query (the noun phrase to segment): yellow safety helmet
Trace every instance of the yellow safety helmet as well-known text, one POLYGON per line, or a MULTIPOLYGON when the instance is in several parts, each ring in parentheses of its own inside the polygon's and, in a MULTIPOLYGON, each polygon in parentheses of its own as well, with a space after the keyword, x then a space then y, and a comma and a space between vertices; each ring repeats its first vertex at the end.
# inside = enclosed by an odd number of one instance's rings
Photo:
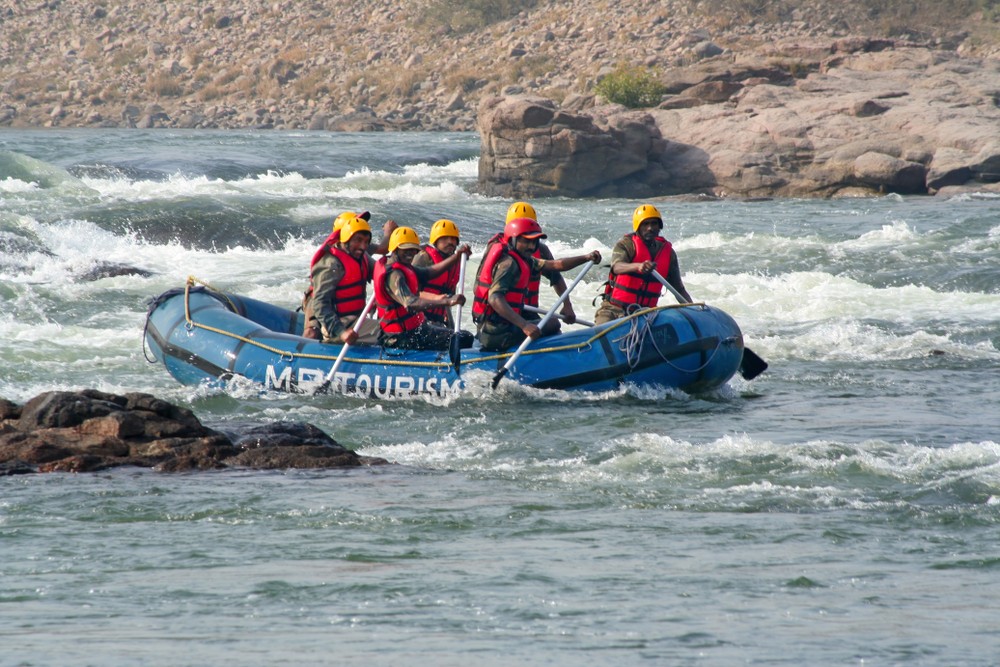
POLYGON ((662 229, 663 224, 662 217, 659 210, 653 206, 648 204, 644 204, 637 207, 632 216, 633 230, 637 232, 641 223, 646 220, 652 218, 659 220, 662 229))
POLYGON ((346 222, 356 216, 361 218, 366 221, 370 220, 370 213, 366 211, 359 214, 353 211, 344 211, 336 217, 333 223, 332 231, 336 232, 341 229, 346 222))
POLYGON ((358 233, 366 233, 371 237, 371 227, 366 219, 358 215, 354 215, 343 223, 340 229, 340 242, 345 244, 348 243, 353 236, 358 233))
POLYGON ((388 249, 391 254, 398 249, 404 250, 411 249, 421 249, 419 237, 416 231, 408 227, 397 227, 392 233, 390 237, 388 249))
POLYGON ((534 208, 529 204, 525 202, 515 202, 508 208, 505 221, 505 224, 510 223, 512 220, 524 218, 529 218, 537 222, 537 216, 534 208))
POLYGON ((433 246, 439 238, 451 236, 451 237, 460 238, 459 230, 457 226, 453 221, 446 219, 440 219, 434 223, 430 230, 429 243, 433 246))

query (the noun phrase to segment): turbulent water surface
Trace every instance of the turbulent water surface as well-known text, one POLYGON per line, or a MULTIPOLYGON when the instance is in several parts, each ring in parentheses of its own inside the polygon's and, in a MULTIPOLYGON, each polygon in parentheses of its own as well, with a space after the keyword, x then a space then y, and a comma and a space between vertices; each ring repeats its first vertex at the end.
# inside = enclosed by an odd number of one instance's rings
MULTIPOLYGON (((438 217, 454 219, 479 255, 510 202, 474 194, 479 138, 471 134, 367 134, 129 131, 0 132, 0 396, 21 402, 43 391, 91 387, 111 392, 145 391, 191 408, 208 425, 234 420, 297 420, 313 422, 353 449, 396 462, 377 469, 323 472, 222 472, 168 475, 138 469, 0 478, 0 634, 4 665, 443 665, 580 664, 995 665, 1000 651, 995 593, 1000 559, 1000 199, 988 196, 749 202, 659 201, 691 295, 730 312, 771 369, 751 384, 737 377, 719 392, 699 396, 631 388, 600 395, 526 389, 508 381, 491 393, 488 376, 469 378, 470 389, 454 399, 373 401, 259 392, 254 386, 183 387, 145 357, 142 333, 148 299, 194 276, 214 286, 294 308, 304 287, 308 261, 339 211, 364 209, 426 232, 438 217)), ((610 248, 630 227, 631 200, 534 201, 556 256, 610 248)), ((573 293, 578 314, 588 318, 604 277, 594 270, 573 293)))

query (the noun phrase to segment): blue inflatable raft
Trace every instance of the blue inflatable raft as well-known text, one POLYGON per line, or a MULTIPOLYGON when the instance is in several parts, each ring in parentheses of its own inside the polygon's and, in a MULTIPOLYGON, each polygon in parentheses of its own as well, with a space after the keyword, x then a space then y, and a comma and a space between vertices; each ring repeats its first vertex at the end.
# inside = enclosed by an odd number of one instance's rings
MULTIPOLYGON (((495 375, 514 352, 482 352, 477 345, 463 350, 456 365, 447 351, 419 351, 356 345, 348 348, 334 378, 325 381, 342 347, 325 344, 297 335, 302 329, 303 314, 260 301, 199 286, 190 279, 185 287, 171 290, 151 301, 143 339, 155 362, 162 362, 170 374, 182 384, 223 383, 240 376, 271 390, 310 393, 320 390, 375 397, 429 394, 443 397, 461 391, 469 374, 477 370, 495 375)), ((734 320, 722 311, 697 302, 645 309, 623 319, 532 341, 508 371, 507 380, 538 388, 597 391, 615 389, 624 383, 698 393, 724 385, 740 367, 744 349, 742 332, 734 320)))

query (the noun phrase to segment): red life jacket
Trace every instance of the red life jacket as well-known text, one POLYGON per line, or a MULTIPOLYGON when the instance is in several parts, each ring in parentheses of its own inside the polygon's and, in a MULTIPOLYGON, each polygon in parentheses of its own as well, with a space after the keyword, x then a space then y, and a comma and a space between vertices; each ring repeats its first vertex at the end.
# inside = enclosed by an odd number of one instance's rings
MULTIPOLYGON (((367 255, 363 255, 361 260, 356 259, 337 245, 327 245, 325 241, 313 259, 312 265, 327 251, 341 262, 345 270, 345 274, 335 289, 333 305, 338 317, 358 316, 363 312, 366 301, 365 287, 371 276, 371 264, 367 255)), ((313 290, 311 283, 306 297, 311 297, 313 290)))
MULTIPOLYGON (((531 269, 528 284, 525 295, 524 305, 538 307, 539 303, 539 295, 540 289, 541 273, 531 269)), ((504 234, 500 232, 487 241, 487 254, 492 244, 497 243, 505 245, 503 238, 504 234)), ((532 256, 536 258, 541 258, 541 240, 532 256)))
MULTIPOLYGON (((454 294, 458 283, 461 266, 457 263, 435 278, 429 280, 421 286, 421 290, 435 294, 454 294)), ((429 318, 440 322, 445 322, 447 311, 445 305, 425 310, 424 314, 429 318)), ((424 248, 435 265, 447 258, 434 246, 427 244, 424 248)))
MULTIPOLYGON (((616 274, 612 271, 609 275, 604 294, 605 299, 618 306, 626 309, 633 305, 649 308, 655 307, 662 291, 662 286, 651 274, 629 273, 616 274)), ((669 273, 672 244, 661 237, 656 238, 663 244, 655 258, 651 258, 648 247, 638 234, 626 235, 632 239, 635 249, 635 253, 632 262, 639 263, 652 259, 658 272, 665 277, 669 273)))
POLYGON ((473 319, 477 324, 483 321, 495 322, 501 319, 488 302, 489 291, 493 281, 493 270, 497 263, 505 256, 512 257, 519 269, 519 276, 515 287, 505 294, 505 299, 514 311, 521 315, 526 304, 526 295, 528 288, 531 271, 527 263, 517 252, 510 250, 502 241, 488 246, 487 250, 474 286, 473 319))
POLYGON ((402 272, 410 290, 415 296, 419 291, 419 283, 415 272, 408 266, 395 262, 387 269, 386 257, 381 257, 376 264, 374 272, 374 292, 382 330, 388 334, 398 334, 414 330, 424 322, 425 318, 423 313, 418 311, 411 311, 397 302, 392 296, 388 288, 388 277, 393 270, 402 272))
POLYGON ((310 269, 312 269, 316 262, 324 255, 326 251, 336 246, 339 242, 339 229, 338 231, 333 232, 327 237, 314 254, 310 263, 310 269))

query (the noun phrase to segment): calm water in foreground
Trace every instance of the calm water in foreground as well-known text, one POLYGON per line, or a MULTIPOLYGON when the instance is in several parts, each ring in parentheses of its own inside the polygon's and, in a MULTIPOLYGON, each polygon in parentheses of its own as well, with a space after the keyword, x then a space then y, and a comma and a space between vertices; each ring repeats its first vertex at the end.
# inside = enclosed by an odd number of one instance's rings
MULTIPOLYGON (((450 217, 479 254, 510 202, 473 194, 479 142, 472 134, 365 134, 131 131, 0 132, 0 395, 20 403, 46 390, 145 391, 191 408, 204 422, 298 420, 315 423, 347 446, 396 464, 366 470, 165 474, 131 468, 84 475, 0 477, 0 665, 554 665, 996 665, 1000 651, 1000 443, 1000 199, 984 195, 942 199, 888 197, 845 201, 660 202, 691 295, 732 313, 770 370, 751 384, 737 378, 721 391, 700 397, 632 388, 601 395, 532 390, 473 377, 469 391, 447 403, 260 394, 254 387, 184 388, 145 358, 141 340, 147 299, 194 276, 218 287, 293 307, 304 287, 308 259, 341 209, 365 209, 427 232, 434 219, 450 217), (93 268, 125 264, 151 273, 92 279, 93 268)), ((557 255, 609 248, 630 226, 631 200, 544 200, 534 202, 557 255)), ((588 317, 604 277, 594 270, 573 294, 579 315, 588 317)))

